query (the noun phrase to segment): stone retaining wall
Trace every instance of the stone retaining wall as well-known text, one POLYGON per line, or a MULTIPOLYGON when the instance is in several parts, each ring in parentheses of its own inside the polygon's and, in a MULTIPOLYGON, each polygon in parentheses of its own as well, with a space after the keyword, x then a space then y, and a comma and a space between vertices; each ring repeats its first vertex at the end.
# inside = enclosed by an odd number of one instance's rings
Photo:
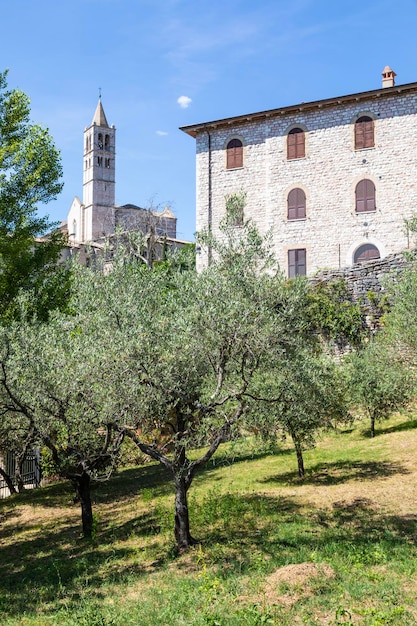
POLYGON ((377 294, 384 290, 384 283, 389 275, 395 279, 405 267, 409 266, 411 262, 409 253, 405 256, 402 252, 388 255, 385 258, 358 264, 337 270, 323 270, 318 272, 315 276, 310 278, 311 284, 317 284, 321 282, 333 282, 342 279, 346 282, 349 292, 355 300, 362 297, 366 297, 369 292, 377 294))
POLYGON ((389 303, 386 299, 386 287, 389 280, 399 280, 403 270, 416 262, 417 250, 391 254, 382 259, 359 264, 337 270, 322 270, 308 280, 313 286, 324 282, 329 283, 344 279, 350 298, 354 302, 360 300, 362 309, 366 318, 366 322, 369 327, 375 329, 379 328, 379 320, 389 307, 389 303))

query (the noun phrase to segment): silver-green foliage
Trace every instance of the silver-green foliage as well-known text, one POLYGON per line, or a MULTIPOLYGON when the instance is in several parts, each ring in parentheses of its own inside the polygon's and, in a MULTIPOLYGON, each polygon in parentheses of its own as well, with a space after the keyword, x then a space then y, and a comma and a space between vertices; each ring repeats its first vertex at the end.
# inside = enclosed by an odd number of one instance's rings
POLYGON ((346 368, 353 405, 362 409, 370 421, 370 431, 372 438, 375 434, 375 421, 388 418, 392 413, 407 405, 415 392, 415 378, 412 371, 405 362, 401 354, 395 350, 384 340, 376 341, 367 345, 362 349, 350 355, 346 360, 346 368))

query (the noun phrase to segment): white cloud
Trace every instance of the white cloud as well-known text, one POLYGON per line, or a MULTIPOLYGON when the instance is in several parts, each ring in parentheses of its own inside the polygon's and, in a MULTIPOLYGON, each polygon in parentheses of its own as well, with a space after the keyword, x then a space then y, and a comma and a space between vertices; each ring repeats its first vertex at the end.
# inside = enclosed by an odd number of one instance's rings
POLYGON ((168 135, 168 132, 160 130, 158 130, 157 129, 156 134, 160 136, 164 136, 168 135))
POLYGON ((179 104, 181 108, 188 108, 192 101, 192 99, 187 96, 183 95, 177 99, 177 103, 179 104))

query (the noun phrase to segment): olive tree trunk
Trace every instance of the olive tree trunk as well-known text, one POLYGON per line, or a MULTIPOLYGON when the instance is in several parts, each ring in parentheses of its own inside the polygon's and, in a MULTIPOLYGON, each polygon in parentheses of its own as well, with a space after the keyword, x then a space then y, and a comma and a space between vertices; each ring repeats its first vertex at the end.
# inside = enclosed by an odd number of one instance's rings
POLYGON ((82 522, 83 534, 85 538, 91 538, 93 530, 93 517, 90 486, 91 480, 89 475, 86 471, 74 478, 77 497, 80 503, 81 508, 82 522))
POLYGON ((298 474, 300 478, 305 478, 305 472, 303 456, 301 443, 298 438, 295 431, 290 427, 290 433, 294 446, 296 452, 298 468, 298 474))
POLYGON ((11 495, 17 493, 17 491, 13 483, 12 479, 7 472, 0 467, 0 476, 2 476, 9 490, 11 495))
POLYGON ((370 434, 371 438, 374 438, 375 436, 375 417, 372 413, 370 421, 370 434))
POLYGON ((177 547, 180 552, 187 550, 191 546, 196 544, 197 542, 191 535, 190 530, 188 504, 187 501, 187 495, 188 487, 184 478, 175 478, 175 521, 174 530, 177 547))

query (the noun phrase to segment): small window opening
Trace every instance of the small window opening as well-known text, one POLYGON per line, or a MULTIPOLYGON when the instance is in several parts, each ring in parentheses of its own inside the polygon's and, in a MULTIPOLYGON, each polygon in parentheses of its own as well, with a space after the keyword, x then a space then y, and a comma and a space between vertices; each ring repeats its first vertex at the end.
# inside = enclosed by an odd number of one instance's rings
POLYGON ((287 159, 297 159, 305 157, 305 132, 300 128, 294 128, 290 130, 287 136, 287 159))
POLYGON ((243 146, 242 142, 238 139, 232 139, 227 145, 227 169, 234 169, 243 167, 243 146))

